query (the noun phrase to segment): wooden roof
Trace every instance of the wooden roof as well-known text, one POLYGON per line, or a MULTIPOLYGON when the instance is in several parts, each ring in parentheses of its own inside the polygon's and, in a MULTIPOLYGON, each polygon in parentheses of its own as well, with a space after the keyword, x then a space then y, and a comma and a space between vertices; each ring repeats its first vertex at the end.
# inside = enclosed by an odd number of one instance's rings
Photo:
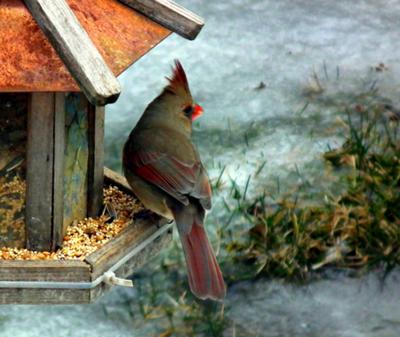
MULTIPOLYGON (((60 34, 64 34, 63 29, 75 20, 78 33, 82 32, 83 40, 77 35, 77 41, 94 42, 93 52, 88 59, 98 60, 101 67, 105 61, 103 72, 96 77, 101 80, 108 67, 116 77, 138 59, 170 34, 174 21, 177 27, 185 26, 179 22, 178 18, 196 23, 196 31, 192 31, 192 36, 185 36, 185 32, 174 30, 188 38, 194 38, 202 26, 201 18, 197 23, 195 15, 179 6, 172 9, 174 16, 168 12, 171 2, 164 0, 127 0, 123 1, 111 0, 68 0, 64 1, 44 0, 25 0, 27 8, 22 0, 0 0, 0 92, 65 91, 78 91, 82 89, 89 96, 85 89, 92 84, 78 83, 73 79, 80 79, 74 72, 75 66, 68 64, 68 57, 62 49, 65 41, 61 41, 61 48, 57 46, 60 34), (54 18, 46 16, 46 5, 49 9, 49 15, 61 16, 59 27, 54 27, 55 33, 48 28, 54 18), (132 8, 136 8, 152 19, 146 17, 132 8), (58 13, 51 12, 53 6, 58 13), (67 17, 62 22, 64 13, 67 17), (195 16, 194 21, 191 15, 195 16), (183 9, 183 14, 179 13, 183 9), (161 11, 161 15, 156 14, 161 11)), ((75 53, 69 59, 79 58, 80 53, 75 53)), ((118 82, 114 88, 117 97, 118 82)), ((112 82, 110 75, 108 81, 102 80, 106 83, 112 82)), ((90 46, 85 47, 81 50, 90 50, 90 46)), ((97 83, 94 76, 91 83, 97 83)), ((76 73, 83 72, 80 68, 76 73)))
MULTIPOLYGON (((0 8, 0 91, 79 91, 78 86, 61 60, 21 0, 1 0, 0 8)), ((171 32, 117 1, 111 0, 68 0, 69 5, 114 74, 118 75, 149 50, 171 33, 171 32)))

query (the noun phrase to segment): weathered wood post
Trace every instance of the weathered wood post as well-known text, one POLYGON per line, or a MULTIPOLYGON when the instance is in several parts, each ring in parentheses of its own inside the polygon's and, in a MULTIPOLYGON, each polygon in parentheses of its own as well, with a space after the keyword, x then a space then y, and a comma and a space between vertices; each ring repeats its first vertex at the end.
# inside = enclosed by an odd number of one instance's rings
POLYGON ((56 247, 56 236, 62 231, 56 226, 60 226, 59 220, 62 219, 62 191, 60 181, 63 174, 62 167, 59 162, 61 157, 59 153, 62 149, 57 146, 55 136, 57 133, 59 142, 63 143, 64 127, 63 123, 62 112, 55 113, 56 105, 56 94, 52 93, 34 93, 30 95, 28 107, 28 119, 26 163, 26 182, 27 186, 26 193, 26 207, 25 214, 27 243, 27 247, 32 250, 54 250, 56 247))

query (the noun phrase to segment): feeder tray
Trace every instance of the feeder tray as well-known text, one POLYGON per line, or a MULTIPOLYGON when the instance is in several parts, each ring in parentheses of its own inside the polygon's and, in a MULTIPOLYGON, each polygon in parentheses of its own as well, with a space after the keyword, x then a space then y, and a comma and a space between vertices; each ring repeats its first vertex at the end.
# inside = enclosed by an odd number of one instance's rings
MULTIPOLYGON (((36 260, 0 260, 0 304, 66 304, 89 303, 95 300, 114 285, 125 285, 124 279, 157 254, 170 243, 172 236, 171 224, 165 219, 154 220, 157 216, 151 216, 135 221, 129 222, 122 231, 103 245, 85 257, 65 256, 63 260, 53 259, 58 256, 53 254, 49 260, 50 252, 42 252, 36 260)), ((133 195, 124 178, 105 168, 105 186, 116 186, 125 193, 133 195)))

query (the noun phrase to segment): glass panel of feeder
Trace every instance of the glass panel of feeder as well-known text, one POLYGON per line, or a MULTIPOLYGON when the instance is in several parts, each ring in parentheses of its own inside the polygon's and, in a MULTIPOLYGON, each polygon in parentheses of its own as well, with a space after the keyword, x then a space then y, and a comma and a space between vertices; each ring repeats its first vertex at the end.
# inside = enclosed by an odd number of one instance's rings
POLYGON ((20 94, 0 93, 0 248, 4 246, 13 247, 24 247, 25 243, 25 223, 24 219, 25 199, 25 163, 27 128, 27 114, 28 94, 20 94))
POLYGON ((89 150, 88 127, 88 102, 84 95, 80 93, 71 93, 66 96, 65 106, 66 114, 65 122, 66 126, 65 145, 64 172, 64 229, 74 221, 86 217, 87 211, 87 179, 89 150))

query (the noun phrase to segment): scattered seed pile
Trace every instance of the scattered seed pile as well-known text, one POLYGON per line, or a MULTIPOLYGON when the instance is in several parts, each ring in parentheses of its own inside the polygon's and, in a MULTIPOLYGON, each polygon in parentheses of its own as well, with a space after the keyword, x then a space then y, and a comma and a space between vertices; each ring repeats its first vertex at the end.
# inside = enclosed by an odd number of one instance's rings
POLYGON ((104 189, 104 204, 108 206, 107 208, 115 211, 115 219, 112 214, 108 214, 105 210, 102 215, 96 218, 86 218, 82 220, 76 221, 68 228, 63 243, 63 247, 55 252, 39 252, 22 249, 3 247, 0 251, 0 259, 7 260, 69 260, 78 259, 82 260, 91 253, 103 245, 118 234, 128 225, 131 220, 133 215, 143 208, 138 200, 120 191, 117 187, 111 186, 104 189))

